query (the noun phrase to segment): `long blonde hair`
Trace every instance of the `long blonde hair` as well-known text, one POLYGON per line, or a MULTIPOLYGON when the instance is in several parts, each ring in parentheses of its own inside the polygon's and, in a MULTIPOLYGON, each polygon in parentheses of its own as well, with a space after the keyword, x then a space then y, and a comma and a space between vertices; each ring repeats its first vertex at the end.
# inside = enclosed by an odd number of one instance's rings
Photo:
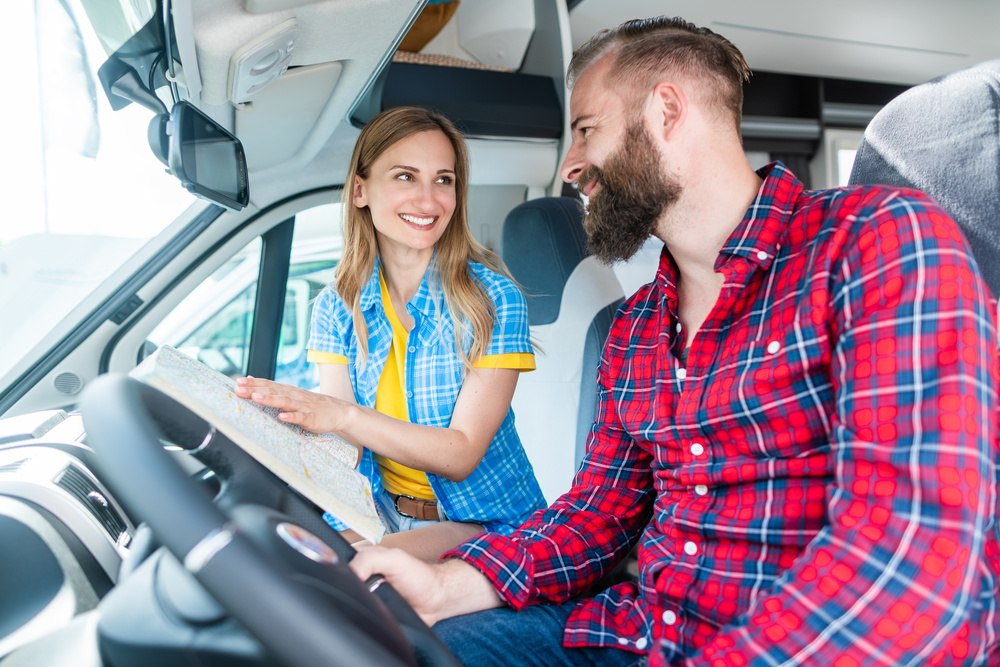
POLYGON ((466 372, 480 359, 488 348, 496 315, 494 305, 482 286, 470 272, 468 261, 479 263, 509 278, 509 273, 499 256, 476 241, 469 230, 467 211, 469 160, 464 138, 446 117, 421 107, 397 107, 382 112, 364 126, 353 151, 342 196, 344 215, 343 222, 344 252, 335 274, 336 290, 351 310, 361 355, 361 366, 365 366, 368 347, 368 330, 361 312, 360 293, 371 277, 378 252, 378 244, 370 209, 357 207, 353 201, 355 177, 367 180, 374 162, 394 144, 417 133, 428 131, 440 131, 449 139, 455 154, 455 177, 456 207, 447 228, 438 242, 431 270, 435 271, 455 327, 457 353, 466 372), (464 350, 465 336, 471 336, 471 346, 468 355, 464 350))

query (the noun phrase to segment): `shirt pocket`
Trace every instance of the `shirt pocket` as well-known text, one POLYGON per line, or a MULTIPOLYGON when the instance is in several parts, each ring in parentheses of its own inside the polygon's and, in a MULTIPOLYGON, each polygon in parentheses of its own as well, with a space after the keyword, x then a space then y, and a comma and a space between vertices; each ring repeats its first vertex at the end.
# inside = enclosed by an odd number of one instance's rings
POLYGON ((728 434, 733 444, 745 454, 761 458, 800 456, 828 445, 833 397, 833 390, 830 378, 830 343, 825 328, 805 327, 790 327, 788 331, 765 332, 747 344, 736 355, 736 362, 731 365, 730 388, 725 394, 725 399, 716 401, 722 410, 729 409, 728 422, 739 425, 728 434))
POLYGON ((461 389, 463 378, 462 365, 455 352, 454 341, 443 340, 437 336, 431 337, 429 346, 423 344, 427 339, 421 335, 419 342, 410 341, 407 356, 408 362, 411 366, 407 373, 407 383, 413 382, 407 388, 415 413, 410 415, 410 420, 426 425, 446 428, 450 422, 457 397, 461 389))
POLYGON ((674 415, 676 397, 671 389, 659 386, 658 375, 670 366, 670 362, 659 358, 659 350, 656 341, 633 341, 626 355, 614 355, 605 367, 610 394, 610 404, 616 407, 617 417, 625 431, 638 440, 643 440, 646 434, 656 431, 674 415))

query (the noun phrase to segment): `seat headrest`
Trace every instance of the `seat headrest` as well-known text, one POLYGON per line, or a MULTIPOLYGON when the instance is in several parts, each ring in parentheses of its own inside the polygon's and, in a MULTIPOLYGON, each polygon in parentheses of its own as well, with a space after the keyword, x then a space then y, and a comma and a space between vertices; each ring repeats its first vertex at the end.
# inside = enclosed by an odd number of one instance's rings
POLYGON ((918 189, 935 198, 963 229, 982 272, 994 295, 1000 295, 1000 143, 1000 60, 993 60, 940 77, 910 89, 893 100, 876 115, 867 128, 856 157, 850 180, 852 184, 880 184, 918 189))
POLYGON ((587 237, 582 224, 582 206, 576 199, 569 197, 545 197, 525 202, 517 206, 507 215, 503 227, 500 254, 514 278, 520 283, 527 296, 529 322, 532 326, 552 323, 558 318, 563 289, 570 275, 578 264, 589 255, 587 248, 587 237))

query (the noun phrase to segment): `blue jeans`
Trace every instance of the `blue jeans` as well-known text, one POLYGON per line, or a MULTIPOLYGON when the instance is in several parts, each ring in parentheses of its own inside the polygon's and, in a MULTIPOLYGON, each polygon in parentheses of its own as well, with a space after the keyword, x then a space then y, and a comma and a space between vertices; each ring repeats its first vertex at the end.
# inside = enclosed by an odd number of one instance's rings
POLYGON ((508 665, 517 666, 558 667, 562 666, 641 667, 647 664, 647 656, 615 648, 566 648, 561 645, 566 621, 578 602, 572 601, 561 605, 545 604, 528 607, 518 612, 506 607, 455 617, 441 621, 433 626, 434 631, 458 658, 463 665, 479 667, 508 665))

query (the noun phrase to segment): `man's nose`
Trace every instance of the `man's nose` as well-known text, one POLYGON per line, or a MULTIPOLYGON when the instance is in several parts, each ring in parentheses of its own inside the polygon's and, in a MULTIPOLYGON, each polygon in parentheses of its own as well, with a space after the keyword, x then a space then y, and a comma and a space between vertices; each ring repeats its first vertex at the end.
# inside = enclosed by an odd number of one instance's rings
POLYGON ((581 174, 587 166, 586 162, 583 158, 583 152, 578 146, 576 142, 574 142, 567 153, 560 170, 561 179, 568 183, 577 182, 581 174))

